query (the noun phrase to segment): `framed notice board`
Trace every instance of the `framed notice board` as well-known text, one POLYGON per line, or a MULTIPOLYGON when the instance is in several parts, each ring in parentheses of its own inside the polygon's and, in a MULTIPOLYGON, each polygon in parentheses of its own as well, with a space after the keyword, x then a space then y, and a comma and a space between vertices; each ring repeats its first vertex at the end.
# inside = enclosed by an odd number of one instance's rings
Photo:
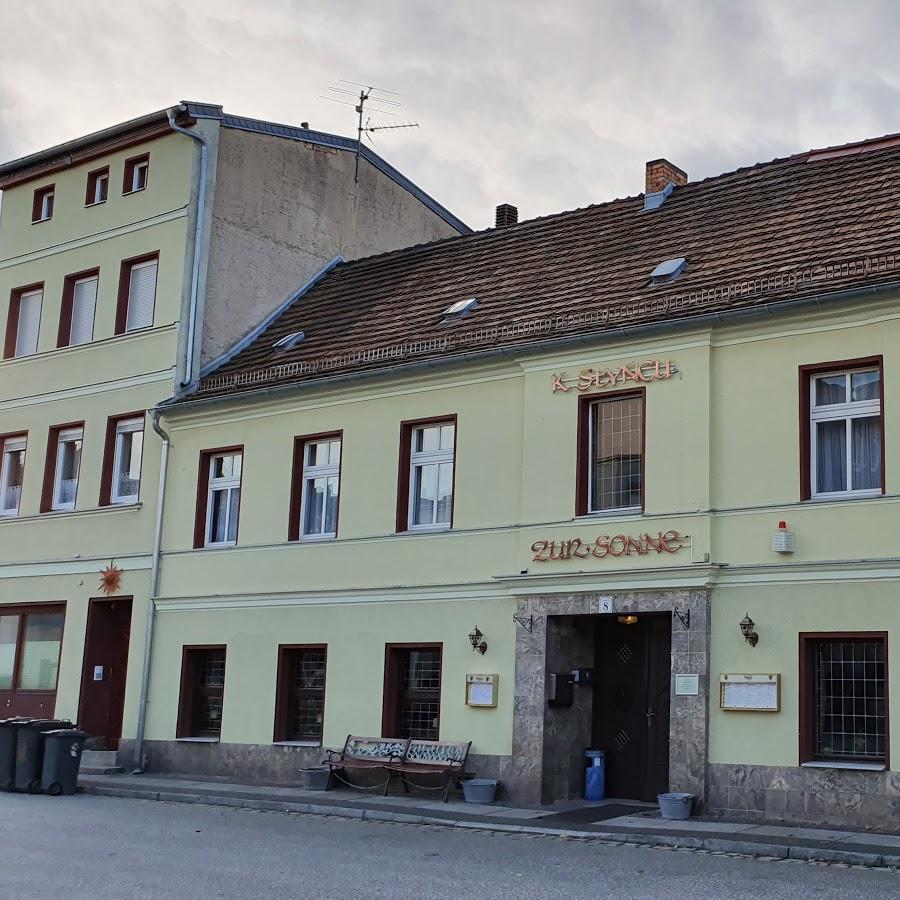
POLYGON ((720 675, 720 709, 729 711, 780 712, 781 676, 775 673, 761 674, 730 673, 720 675))
POLYGON ((466 674, 466 705, 473 707, 492 708, 497 707, 499 674, 466 674))

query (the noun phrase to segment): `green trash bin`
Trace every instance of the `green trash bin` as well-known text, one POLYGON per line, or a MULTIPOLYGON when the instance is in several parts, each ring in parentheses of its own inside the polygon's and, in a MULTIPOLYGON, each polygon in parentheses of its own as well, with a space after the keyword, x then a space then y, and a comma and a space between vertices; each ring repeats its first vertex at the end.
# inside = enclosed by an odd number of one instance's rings
POLYGON ((65 720, 36 719, 17 727, 15 776, 13 789, 20 792, 39 793, 41 789, 41 781, 43 762, 44 736, 46 732, 64 728, 72 728, 72 723, 65 720))
POLYGON ((70 795, 75 793, 81 758, 85 741, 89 735, 77 728, 67 728, 43 732, 44 748, 41 787, 49 794, 55 796, 62 794, 70 795))
POLYGON ((0 720, 0 790, 7 791, 13 790, 15 775, 15 771, 18 729, 22 725, 32 722, 32 718, 24 717, 16 717, 0 720))

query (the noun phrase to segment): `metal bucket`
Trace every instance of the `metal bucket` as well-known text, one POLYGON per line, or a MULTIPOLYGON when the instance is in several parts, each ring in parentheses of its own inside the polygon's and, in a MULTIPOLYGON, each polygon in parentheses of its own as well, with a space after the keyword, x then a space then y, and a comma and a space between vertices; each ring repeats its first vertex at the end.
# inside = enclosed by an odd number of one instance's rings
POLYGON ((687 793, 677 792, 661 793, 657 797, 662 817, 666 819, 681 820, 685 820, 690 818, 693 805, 694 795, 687 793))
POLYGON ((318 766, 301 769, 301 774, 303 786, 306 790, 320 791, 327 791, 330 771, 326 766, 318 766))
POLYGON ((465 802, 482 804, 493 803, 496 798, 496 793, 499 782, 493 779, 484 779, 472 778, 474 779, 463 780, 462 784, 465 802))

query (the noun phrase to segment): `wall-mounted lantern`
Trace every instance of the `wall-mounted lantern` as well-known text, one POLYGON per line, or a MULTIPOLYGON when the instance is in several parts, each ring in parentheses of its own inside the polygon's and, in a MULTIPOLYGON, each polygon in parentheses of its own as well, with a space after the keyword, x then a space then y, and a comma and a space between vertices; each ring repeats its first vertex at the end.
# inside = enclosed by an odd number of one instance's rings
POLYGON ((475 629, 468 635, 473 650, 478 652, 484 655, 488 647, 487 643, 483 639, 483 634, 476 625, 475 629))
POLYGON ((749 614, 745 614, 745 617, 740 621, 739 625, 741 633, 746 641, 753 647, 757 645, 759 638, 755 628, 755 622, 749 616, 749 614))

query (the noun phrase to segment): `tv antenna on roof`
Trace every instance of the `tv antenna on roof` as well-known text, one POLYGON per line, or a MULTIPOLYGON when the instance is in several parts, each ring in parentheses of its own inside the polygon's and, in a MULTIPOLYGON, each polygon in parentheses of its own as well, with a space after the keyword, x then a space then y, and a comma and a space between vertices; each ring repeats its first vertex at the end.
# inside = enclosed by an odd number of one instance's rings
POLYGON ((384 107, 400 108, 401 102, 381 95, 402 96, 396 92, 381 89, 371 85, 364 85, 340 79, 338 83, 352 86, 359 89, 358 96, 355 90, 332 86, 327 89, 333 93, 357 98, 353 101, 337 97, 321 95, 321 98, 346 105, 353 106, 358 117, 357 124, 357 142, 355 164, 354 183, 359 183, 359 165, 362 145, 361 141, 364 136, 374 145, 373 133, 382 131, 418 128, 420 123, 413 122, 390 124, 373 123, 371 117, 364 118, 368 109, 381 116, 398 117, 398 113, 384 107))

